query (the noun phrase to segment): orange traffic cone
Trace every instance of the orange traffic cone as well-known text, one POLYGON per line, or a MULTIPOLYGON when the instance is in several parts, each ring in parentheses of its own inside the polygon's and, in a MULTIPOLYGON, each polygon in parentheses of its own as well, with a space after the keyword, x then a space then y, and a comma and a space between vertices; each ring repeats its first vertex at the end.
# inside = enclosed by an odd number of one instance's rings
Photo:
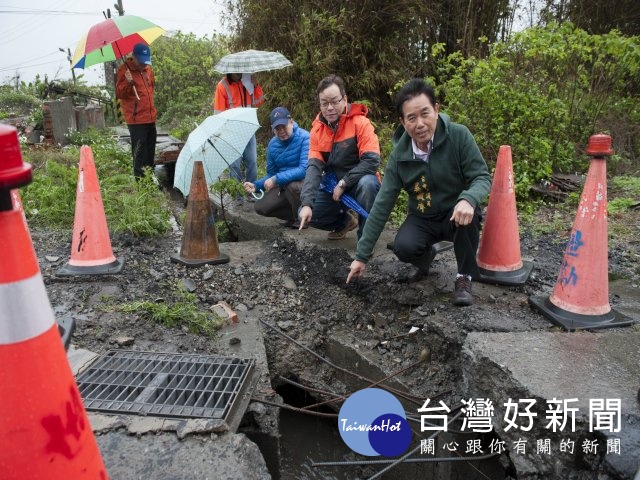
POLYGON ((519 231, 516 204, 515 188, 512 162, 511 147, 507 145, 502 145, 499 150, 484 227, 482 233, 477 259, 480 276, 479 281, 507 285, 523 285, 529 277, 534 263, 521 260, 519 231))
POLYGON ((634 323, 632 319, 617 312, 610 307, 608 295, 608 261, 606 168, 605 157, 612 154, 610 136, 602 134, 590 136, 587 152, 592 158, 577 213, 558 277, 551 297, 533 296, 529 298, 530 304, 541 311, 552 322, 569 330, 602 328, 628 326, 634 323))
POLYGON ((181 246, 180 254, 171 255, 171 261, 189 266, 198 266, 206 264, 221 264, 230 262, 229 256, 221 253, 218 244, 213 211, 209 198, 208 190, 202 162, 196 160, 194 163, 185 221, 184 231, 181 246))
POLYGON ((39 479, 107 479, 107 474, 61 342, 31 240, 20 210, 9 207, 11 200, 9 189, 30 183, 31 177, 31 166, 23 162, 18 145, 17 131, 10 127, 0 126, 0 252, 0 326, 0 382, 2 389, 0 396, 0 475, 6 480, 39 479))
POLYGON ((71 256, 69 262, 56 273, 61 276, 113 274, 119 273, 123 266, 123 261, 116 258, 113 254, 92 151, 89 146, 82 146, 80 152, 80 159, 73 233, 71 249, 71 256))

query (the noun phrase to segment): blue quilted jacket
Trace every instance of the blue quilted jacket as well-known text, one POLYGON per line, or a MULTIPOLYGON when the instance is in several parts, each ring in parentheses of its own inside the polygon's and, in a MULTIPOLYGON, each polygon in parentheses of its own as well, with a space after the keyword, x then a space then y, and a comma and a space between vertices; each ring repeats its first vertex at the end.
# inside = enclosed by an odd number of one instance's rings
POLYGON ((309 145, 309 132, 301 128, 294 121, 294 128, 292 136, 286 141, 282 141, 275 135, 270 141, 267 148, 267 175, 255 182, 256 190, 263 190, 265 181, 274 176, 279 187, 284 188, 288 183, 299 180, 303 180, 305 176, 307 166, 309 145))

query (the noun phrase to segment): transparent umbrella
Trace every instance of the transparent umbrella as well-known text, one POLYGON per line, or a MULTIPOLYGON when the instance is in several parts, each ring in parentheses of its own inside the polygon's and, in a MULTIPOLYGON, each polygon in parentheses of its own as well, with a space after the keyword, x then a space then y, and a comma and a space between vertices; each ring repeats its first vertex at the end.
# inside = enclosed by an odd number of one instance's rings
POLYGON ((213 184, 223 171, 242 155, 246 146, 259 127, 256 108, 240 107, 227 110, 208 117, 190 133, 187 140, 178 157, 175 170, 174 187, 178 188, 186 197, 189 193, 194 160, 202 160, 207 184, 213 184))

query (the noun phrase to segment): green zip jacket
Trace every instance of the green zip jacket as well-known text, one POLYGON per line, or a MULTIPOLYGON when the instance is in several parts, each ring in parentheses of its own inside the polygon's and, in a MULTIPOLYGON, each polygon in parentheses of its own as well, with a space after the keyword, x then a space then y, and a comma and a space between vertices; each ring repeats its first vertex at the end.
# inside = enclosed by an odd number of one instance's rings
POLYGON ((355 255, 357 260, 367 262, 402 189, 408 192, 408 212, 422 217, 439 221, 452 209, 458 201, 464 199, 476 208, 487 197, 491 184, 491 177, 484 159, 470 131, 465 126, 451 122, 447 114, 440 113, 438 119, 429 161, 425 162, 414 157, 411 139, 403 127, 399 127, 394 136, 395 147, 390 155, 381 187, 364 227, 362 235, 358 242, 355 255))

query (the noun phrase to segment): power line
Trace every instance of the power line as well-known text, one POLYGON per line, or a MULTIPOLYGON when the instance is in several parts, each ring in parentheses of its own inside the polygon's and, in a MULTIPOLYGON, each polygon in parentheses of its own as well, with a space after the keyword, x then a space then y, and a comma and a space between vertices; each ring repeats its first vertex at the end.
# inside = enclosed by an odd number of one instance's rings
POLYGON ((28 9, 20 7, 9 7, 5 6, 2 8, 14 8, 14 10, 0 10, 0 13, 9 14, 17 14, 40 15, 38 14, 47 15, 95 15, 95 12, 87 12, 89 11, 82 12, 74 11, 56 10, 34 9, 28 9))
POLYGON ((22 64, 17 67, 14 67, 0 68, 0 72, 3 72, 17 70, 21 70, 38 67, 44 65, 56 63, 60 63, 62 61, 60 60, 55 60, 53 61, 43 62, 41 63, 29 65, 22 65, 22 64))

